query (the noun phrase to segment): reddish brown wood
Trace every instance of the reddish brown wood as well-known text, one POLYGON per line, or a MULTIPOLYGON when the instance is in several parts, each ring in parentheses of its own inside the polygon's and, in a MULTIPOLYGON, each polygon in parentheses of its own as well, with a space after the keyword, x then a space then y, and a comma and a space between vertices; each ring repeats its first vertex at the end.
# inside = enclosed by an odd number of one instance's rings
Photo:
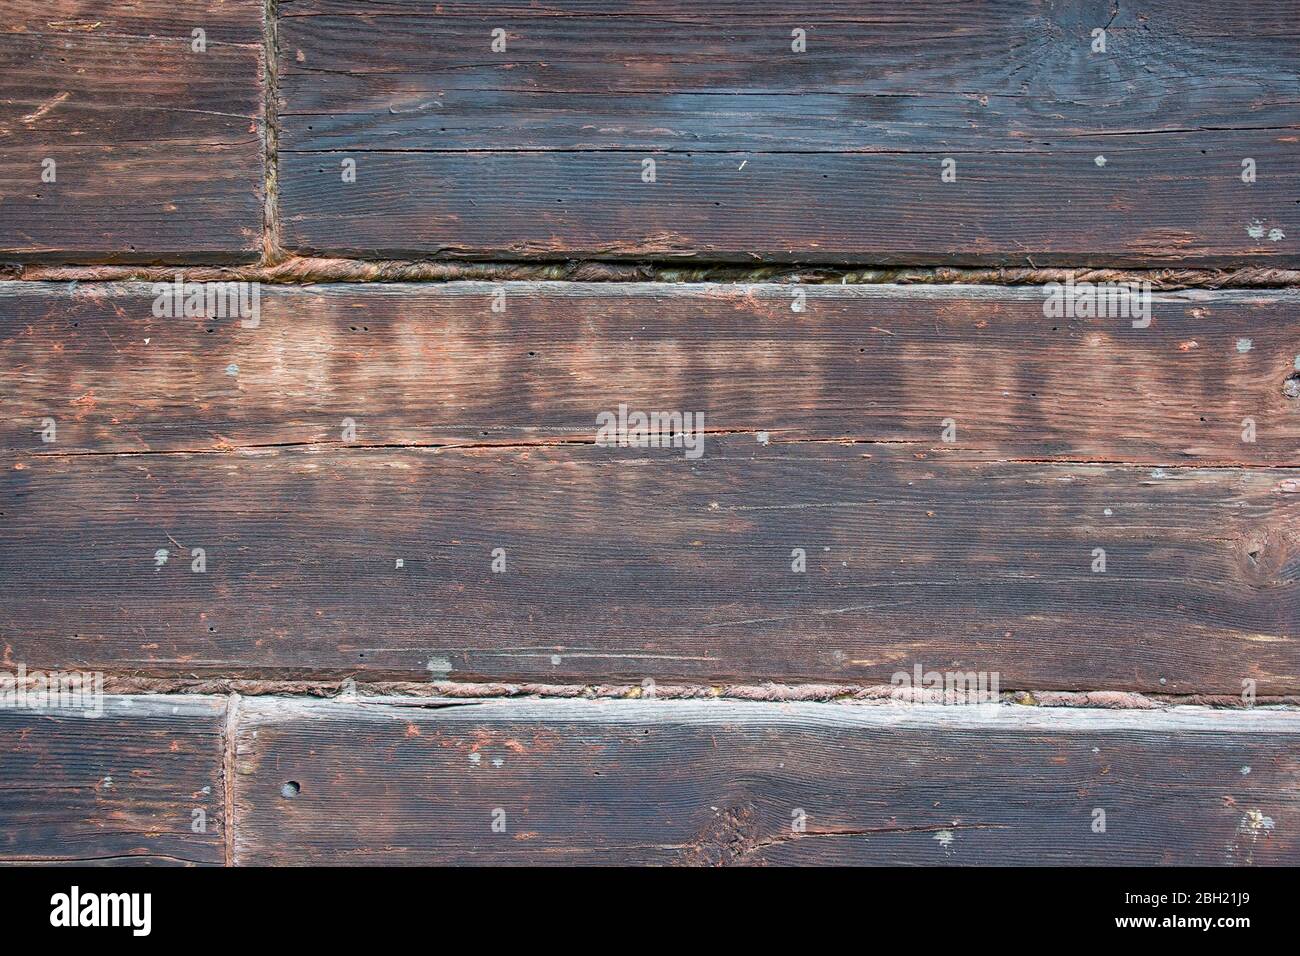
POLYGON ((254 258, 261 248, 264 197, 262 1, 258 0, 143 0, 133 3, 86 3, 73 0, 11 0, 5 12, 6 27, 0 31, 0 257, 25 260, 89 262, 156 261, 196 262, 254 258), (195 51, 195 29, 203 31, 204 51, 195 51), (45 180, 46 160, 54 161, 54 182, 45 180))
POLYGON ((1121 461, 1151 464, 1300 465, 1300 398, 1288 398, 1300 349, 1300 296, 1289 290, 1155 294, 1149 328, 1134 328, 1130 318, 1048 318, 1041 288, 615 284, 540 283, 261 287, 258 327, 249 318, 157 318, 151 285, 0 285, 0 363, 7 371, 0 455, 231 450, 238 447, 340 441, 342 419, 354 419, 361 444, 592 442, 598 413, 618 407, 702 412, 709 431, 766 433, 771 440, 842 439, 915 443, 917 449, 980 450, 1010 458, 1121 461), (57 421, 57 442, 41 441, 46 418, 57 421), (955 443, 942 442, 947 418, 955 422, 955 443))

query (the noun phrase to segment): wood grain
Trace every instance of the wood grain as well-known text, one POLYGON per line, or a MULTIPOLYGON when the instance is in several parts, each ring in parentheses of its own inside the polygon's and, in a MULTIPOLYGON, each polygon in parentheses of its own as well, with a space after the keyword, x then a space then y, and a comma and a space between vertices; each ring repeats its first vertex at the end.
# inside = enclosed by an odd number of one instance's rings
POLYGON ((541 7, 493 2, 287 0, 280 7, 280 183, 286 245, 327 254, 638 258, 947 264, 1094 265, 1294 263, 1300 148, 1294 109, 1296 23, 1291 5, 1252 2, 1210 12, 1188 0, 1162 0, 1138 10, 1099 0, 1083 3, 992 2, 829 4, 566 0, 541 7), (940 181, 944 158, 957 160, 956 182, 940 181), (1096 28, 1107 29, 1107 52, 1090 51, 1096 28), (656 182, 642 182, 642 160, 655 160, 656 182), (792 52, 795 28, 806 30, 807 51, 792 52), (1257 182, 1240 178, 1246 157, 1256 162, 1257 182), (343 182, 341 162, 356 161, 356 182, 343 182), (492 30, 505 31, 506 51, 491 51, 492 30))
POLYGON ((1238 694, 1249 679, 1266 695, 1299 691, 1300 470, 999 462, 968 453, 869 443, 761 443, 744 436, 707 436, 703 458, 690 461, 680 449, 605 448, 589 444, 508 447, 406 448, 317 445, 210 454, 37 455, 9 461, 1 474, 0 634, 19 659, 152 674, 486 679, 597 682, 609 679, 882 682, 914 667, 998 672, 1003 688, 1117 689, 1238 694), (494 549, 505 549, 505 573, 491 571, 494 549), (806 573, 794 572, 795 548, 806 552, 806 573), (205 549, 205 571, 193 571, 194 548, 205 549), (1106 572, 1093 571, 1097 547, 1106 551, 1106 572))
POLYGON ((356 421, 358 443, 430 445, 593 441, 597 414, 626 402, 632 409, 698 411, 710 431, 765 433, 775 442, 822 439, 901 442, 1022 458, 1169 464, 1300 465, 1300 399, 1286 397, 1300 349, 1300 296, 1294 290, 1155 294, 1149 328, 1133 328, 1129 318, 1045 318, 1041 288, 599 284, 541 283, 261 287, 259 325, 250 320, 154 317, 152 286, 0 283, 0 399, 0 455, 197 451, 339 441, 344 418, 356 421), (43 421, 56 421, 56 442, 42 442, 43 421), (942 443, 946 419, 956 422, 955 443, 942 443))
POLYGON ((1300 858, 1299 720, 1293 712, 1216 712, 1191 707, 1169 712, 1036 712, 1037 708, 893 707, 719 702, 493 702, 432 709, 363 703, 313 702, 309 705, 250 700, 239 725, 235 783, 239 819, 234 858, 240 864, 563 864, 1294 865, 1300 858), (1105 832, 1094 832, 1095 810, 1105 811, 1105 832), (793 832, 801 810, 806 832, 793 832), (493 832, 494 813, 505 831, 493 832))
POLYGON ((262 1, 148 0, 128 4, 63 0, 11 0, 6 11, 6 29, 0 33, 0 256, 20 260, 67 261, 213 261, 251 259, 261 248, 263 198, 262 1), (193 51, 193 29, 205 30, 206 50, 193 51), (41 179, 46 158, 55 162, 55 182, 41 179))
MULTIPOLYGON (((111 697, 104 697, 102 716, 91 716, 91 710, 0 707, 0 864, 27 863, 92 865, 181 864, 222 864, 224 857, 225 799, 222 771, 225 700, 189 697, 111 697)), ((17 673, 7 654, 4 673, 17 673)))

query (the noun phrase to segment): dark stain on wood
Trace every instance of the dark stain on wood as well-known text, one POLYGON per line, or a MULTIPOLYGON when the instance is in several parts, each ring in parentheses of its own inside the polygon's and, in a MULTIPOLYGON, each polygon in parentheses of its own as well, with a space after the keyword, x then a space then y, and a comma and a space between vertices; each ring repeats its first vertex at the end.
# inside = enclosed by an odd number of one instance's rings
POLYGON ((920 11, 909 3, 748 4, 564 0, 538 8, 489 2, 442 4, 406 0, 376 3, 281 2, 280 156, 285 245, 331 255, 643 258, 923 264, 1096 265, 1294 263, 1300 138, 1294 110, 1296 25, 1286 6, 1254 2, 1210 12, 1187 0, 1162 0, 1139 10, 1096 0, 1087 3, 963 2, 920 11), (1091 51, 1096 28, 1107 30, 1106 53, 1091 51), (943 160, 956 161, 956 181, 941 181, 943 160), (355 160, 356 182, 343 182, 341 162, 355 160), (1258 179, 1242 182, 1245 158, 1254 159, 1258 179), (506 50, 492 51, 493 30, 503 31, 506 50), (644 161, 655 163, 655 182, 643 182, 644 161), (806 51, 796 52, 795 29, 806 31, 806 51))
POLYGON ((1249 678, 1263 695, 1296 692, 1300 548, 1300 470, 999 462, 968 453, 883 444, 758 443, 753 436, 710 436, 698 461, 675 449, 605 448, 591 444, 459 449, 317 446, 212 454, 30 456, 7 463, 0 484, 5 513, 0 619, 24 624, 6 635, 18 659, 159 674, 416 677, 590 682, 606 679, 881 682, 914 666, 1000 672, 1003 688, 1117 689, 1238 694, 1249 678), (194 548, 205 549, 206 571, 192 571, 194 548), (505 549, 505 573, 492 572, 494 550, 505 549), (795 573, 795 549, 804 549, 808 570, 795 573), (1105 572, 1096 572, 1097 549, 1105 550, 1105 572))
POLYGON ((224 862, 225 801, 222 736, 226 701, 215 697, 143 697, 102 699, 103 714, 95 717, 93 709, 30 709, 10 706, 0 707, 0 864, 27 863, 91 865, 218 865, 224 862))

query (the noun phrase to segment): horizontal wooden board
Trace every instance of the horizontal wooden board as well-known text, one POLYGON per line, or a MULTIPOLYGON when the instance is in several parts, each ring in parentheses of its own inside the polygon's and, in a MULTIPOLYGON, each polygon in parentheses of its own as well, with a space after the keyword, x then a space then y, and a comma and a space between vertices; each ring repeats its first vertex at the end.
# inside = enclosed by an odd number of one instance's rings
POLYGON ((133 3, 84 3, 71 0, 12 0, 6 7, 6 29, 0 32, 0 256, 18 260, 105 261, 210 261, 253 258, 261 248, 264 196, 262 0, 143 0, 133 3), (44 180, 45 160, 53 160, 54 182, 44 180), (196 28, 203 30, 204 51, 194 50, 196 28))
POLYGON ((1034 708, 895 707, 717 702, 493 702, 434 709, 326 702, 298 703, 247 701, 237 737, 235 862, 242 864, 564 864, 1293 865, 1299 862, 1300 718, 1296 713, 1216 712, 1191 707, 1170 712, 1035 712, 1034 708))
POLYGON ((1002 688, 1129 689, 1237 694, 1252 680, 1262 695, 1300 691, 1300 470, 997 462, 958 451, 872 443, 758 443, 752 435, 708 436, 696 461, 681 449, 599 447, 593 444, 442 448, 310 446, 209 454, 33 455, 5 462, 0 481, 0 635, 20 659, 143 673, 583 681, 612 679, 879 682, 915 667, 1000 672, 1002 688), (505 571, 491 570, 500 548, 505 571))
MULTIPOLYGON (((72 708, 0 707, 0 864, 27 863, 94 865, 175 864, 220 864, 224 861, 225 794, 222 773, 225 702, 219 699, 186 697, 107 697, 102 698, 99 717, 92 706, 72 708)), ((1 673, 15 675, 16 667, 7 653, 1 673)), ((79 702, 90 706, 92 697, 79 702)))
POLYGON ((231 450, 235 447, 340 441, 344 418, 357 422, 357 442, 370 445, 593 441, 599 413, 618 408, 700 412, 709 431, 765 433, 772 442, 843 438, 992 452, 1004 457, 1172 463, 1300 465, 1300 399, 1287 396, 1300 390, 1300 296, 1293 289, 1153 295, 1149 328, 1134 328, 1130 318, 1048 318, 1042 288, 586 284, 554 283, 261 287, 258 320, 158 317, 152 286, 0 283, 0 455, 231 450), (946 420, 955 421, 954 443, 943 444, 946 420), (45 442, 47 418, 55 420, 54 442, 45 442))
POLYGON ((493 2, 287 0, 280 4, 280 181, 285 243, 295 249, 334 254, 635 258, 696 257, 709 260, 988 264, 1296 263, 1296 203, 1300 201, 1300 127, 1295 116, 1297 25, 1286 6, 1253 1, 1211 12, 1188 0, 1162 0, 1138 10, 1105 2, 1036 4, 1027 2, 830 4, 569 0, 538 6, 493 2), (940 180, 944 159, 957 161, 955 182, 940 180), (1257 181, 1242 182, 1242 160, 1253 159, 1257 181), (1107 30, 1105 53, 1090 50, 1098 28, 1107 30), (793 51, 795 29, 806 31, 806 51, 793 51), (655 182, 642 181, 647 158, 655 162, 655 182), (491 50, 495 30, 504 31, 505 51, 491 50), (346 160, 356 162, 355 182, 343 181, 346 160))

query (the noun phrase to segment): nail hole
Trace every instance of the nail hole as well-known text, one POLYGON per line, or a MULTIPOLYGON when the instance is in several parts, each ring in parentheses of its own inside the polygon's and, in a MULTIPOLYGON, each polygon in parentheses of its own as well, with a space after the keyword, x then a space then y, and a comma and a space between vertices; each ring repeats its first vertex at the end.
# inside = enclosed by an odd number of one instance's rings
POLYGON ((295 781, 288 781, 282 786, 281 791, 282 796, 287 799, 291 799, 297 796, 301 791, 301 787, 299 783, 295 781))

